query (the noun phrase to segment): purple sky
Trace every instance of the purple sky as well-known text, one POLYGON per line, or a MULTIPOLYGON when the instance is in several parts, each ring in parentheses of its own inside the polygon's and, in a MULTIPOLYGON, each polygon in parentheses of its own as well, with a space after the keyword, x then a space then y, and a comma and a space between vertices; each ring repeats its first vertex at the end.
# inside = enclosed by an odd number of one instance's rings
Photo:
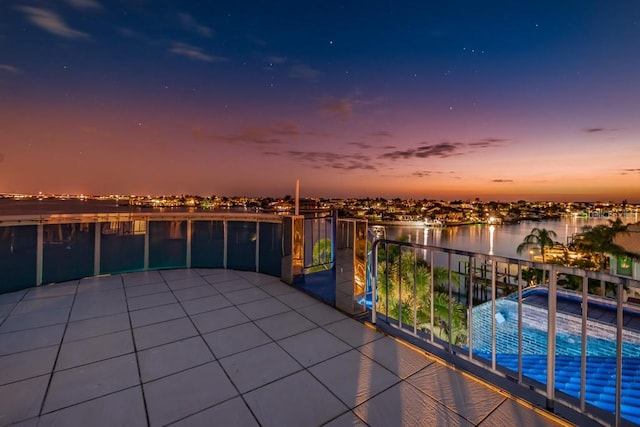
POLYGON ((208 5, 192 1, 177 2, 73 0, 43 1, 10 0, 0 3, 0 192, 117 194, 292 195, 297 177, 301 180, 301 196, 526 199, 640 201, 640 3, 636 1, 605 2, 448 2, 343 4, 336 2, 251 2, 208 5))

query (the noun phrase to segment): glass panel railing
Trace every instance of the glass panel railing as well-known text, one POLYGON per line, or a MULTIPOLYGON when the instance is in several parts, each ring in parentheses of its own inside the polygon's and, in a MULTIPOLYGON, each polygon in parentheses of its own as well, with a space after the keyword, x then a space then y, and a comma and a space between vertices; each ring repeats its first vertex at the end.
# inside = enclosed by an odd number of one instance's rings
POLYGON ((187 224, 186 220, 173 220, 169 221, 149 221, 149 269, 175 268, 186 268, 187 224))
POLYGON ((329 217, 323 218, 306 218, 304 221, 304 265, 306 273, 312 273, 325 270, 331 268, 334 260, 334 254, 332 253, 333 241, 333 219, 329 217))
POLYGON ((42 277, 43 283, 60 282, 94 275, 95 233, 95 223, 64 223, 62 224, 43 224, 43 270, 42 277))
POLYGON ((146 221, 142 220, 136 221, 116 221, 99 223, 100 231, 100 274, 108 274, 135 271, 144 269, 144 253, 146 229, 146 221))
MULTIPOLYGON (((284 253, 284 237, 283 217, 229 214, 172 214, 168 215, 140 214, 62 214, 36 217, 0 217, 0 294, 39 285, 64 281, 101 274, 112 274, 149 269, 182 268, 186 267, 207 268, 224 268, 257 271, 281 278, 284 253)), ((300 221, 290 230, 289 239, 297 241, 291 247, 294 271, 301 275, 303 264, 303 218, 299 217, 300 221)))
POLYGON ((191 258, 191 266, 202 268, 224 268, 224 221, 219 220, 205 221, 198 220, 192 223, 191 258))
POLYGON ((17 290, 36 285, 37 241, 37 225, 27 225, 25 226, 0 226, 0 294, 17 290))
POLYGON ((260 222, 259 249, 259 272, 276 276, 280 276, 282 265, 282 223, 276 223, 260 222))
POLYGON ((256 271, 256 247, 257 235, 256 231, 257 227, 255 222, 241 221, 229 221, 227 224, 227 268, 231 269, 256 271))

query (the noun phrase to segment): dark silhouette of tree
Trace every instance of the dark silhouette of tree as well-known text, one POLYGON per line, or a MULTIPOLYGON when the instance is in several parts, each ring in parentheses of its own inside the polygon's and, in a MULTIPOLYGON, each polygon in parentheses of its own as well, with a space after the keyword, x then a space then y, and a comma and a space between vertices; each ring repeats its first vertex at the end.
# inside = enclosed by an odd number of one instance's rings
POLYGON ((593 257, 600 270, 606 270, 608 262, 608 255, 620 256, 628 254, 619 246, 613 243, 614 238, 617 233, 625 231, 628 227, 618 218, 615 220, 609 220, 609 224, 604 224, 593 227, 590 226, 584 227, 583 232, 578 235, 574 242, 576 249, 593 257))
POLYGON ((536 227, 532 229, 529 235, 525 236, 522 243, 517 246, 516 252, 519 254, 528 249, 534 248, 539 249, 542 257, 542 261, 546 263, 545 256, 545 248, 552 247, 555 243, 554 238, 556 237, 556 233, 552 230, 542 229, 536 227))

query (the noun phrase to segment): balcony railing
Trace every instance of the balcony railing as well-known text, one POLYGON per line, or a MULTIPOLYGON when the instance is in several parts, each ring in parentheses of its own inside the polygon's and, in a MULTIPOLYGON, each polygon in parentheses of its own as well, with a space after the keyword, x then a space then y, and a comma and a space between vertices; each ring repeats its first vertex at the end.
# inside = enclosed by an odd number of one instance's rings
POLYGON ((0 218, 0 293, 52 282, 58 282, 90 276, 154 269, 199 267, 206 268, 224 268, 255 271, 280 277, 283 248, 282 218, 274 215, 247 215, 195 213, 150 214, 95 214, 31 216, 6 216, 0 218))
POLYGON ((374 323, 432 346, 544 395, 547 408, 553 411, 556 401, 601 422, 618 425, 624 420, 640 423, 640 307, 625 302, 626 289, 640 287, 639 281, 593 271, 389 240, 373 240, 370 254, 371 285, 367 305, 376 302, 371 318, 374 323), (536 277, 542 283, 538 286, 530 286, 536 277))

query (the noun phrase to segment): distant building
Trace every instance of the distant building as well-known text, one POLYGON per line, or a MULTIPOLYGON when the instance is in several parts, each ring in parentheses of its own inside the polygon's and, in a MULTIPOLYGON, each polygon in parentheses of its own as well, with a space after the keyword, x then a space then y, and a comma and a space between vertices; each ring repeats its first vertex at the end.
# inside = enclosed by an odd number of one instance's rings
MULTIPOLYGON (((611 273, 616 275, 629 277, 640 281, 640 223, 636 223, 628 226, 626 231, 617 233, 612 242, 620 247, 630 255, 627 256, 610 256, 610 263, 611 273)), ((627 289, 628 301, 640 303, 640 289, 627 289)))

